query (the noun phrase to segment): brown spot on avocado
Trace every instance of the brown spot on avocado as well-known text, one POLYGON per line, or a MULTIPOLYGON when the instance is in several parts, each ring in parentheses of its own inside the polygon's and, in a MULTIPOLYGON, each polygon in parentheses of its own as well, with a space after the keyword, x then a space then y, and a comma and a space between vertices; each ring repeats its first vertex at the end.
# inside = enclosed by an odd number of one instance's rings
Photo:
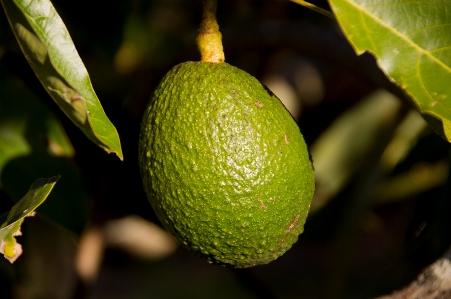
POLYGON ((285 133, 284 138, 286 145, 289 145, 290 143, 287 138, 287 136, 285 133))
POLYGON ((286 231, 286 233, 289 233, 295 226, 298 221, 300 216, 298 214, 293 220, 289 226, 286 231))
POLYGON ((261 209, 265 209, 268 207, 266 207, 261 199, 262 198, 258 198, 258 200, 261 204, 261 209))

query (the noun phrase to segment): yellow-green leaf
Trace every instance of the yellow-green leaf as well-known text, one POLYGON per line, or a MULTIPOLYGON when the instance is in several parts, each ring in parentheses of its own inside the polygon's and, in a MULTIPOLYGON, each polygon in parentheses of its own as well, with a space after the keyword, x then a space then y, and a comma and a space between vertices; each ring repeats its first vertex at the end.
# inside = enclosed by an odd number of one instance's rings
POLYGON ((22 246, 15 241, 15 236, 21 235, 20 228, 25 216, 33 215, 35 209, 44 202, 52 190, 59 178, 59 175, 48 179, 39 179, 33 183, 26 195, 7 213, 3 214, 0 218, 0 223, 2 223, 0 227, 0 252, 12 263, 19 257, 22 252, 22 246))
POLYGON ((368 50, 376 57, 378 64, 388 77, 405 91, 409 95, 417 109, 433 128, 447 140, 451 142, 451 1, 443 1, 419 0, 415 1, 395 0, 329 0, 330 4, 343 31, 358 55, 368 50))

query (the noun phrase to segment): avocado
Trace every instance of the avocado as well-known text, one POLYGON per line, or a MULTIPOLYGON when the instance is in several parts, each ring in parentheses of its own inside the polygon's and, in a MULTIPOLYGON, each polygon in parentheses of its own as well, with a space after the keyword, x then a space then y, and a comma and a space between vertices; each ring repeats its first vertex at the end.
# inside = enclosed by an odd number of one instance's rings
POLYGON ((303 230, 315 187, 313 168, 304 139, 295 121, 277 97, 253 76, 227 63, 195 62, 185 62, 174 67, 167 73, 151 96, 142 121, 139 145, 139 162, 143 183, 148 199, 164 227, 173 234, 182 246, 195 255, 215 264, 239 268, 265 264, 279 257, 291 247, 303 230))

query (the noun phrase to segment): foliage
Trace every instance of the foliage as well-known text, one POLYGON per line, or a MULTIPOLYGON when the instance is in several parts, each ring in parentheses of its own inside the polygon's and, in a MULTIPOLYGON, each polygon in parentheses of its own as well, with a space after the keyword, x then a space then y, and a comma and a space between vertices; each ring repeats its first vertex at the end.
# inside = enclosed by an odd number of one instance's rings
POLYGON ((76 50, 64 24, 52 5, 50 1, 16 1, 4 0, 2 3, 11 26, 25 56, 39 79, 49 94, 71 120, 96 144, 108 152, 116 153, 121 160, 123 159, 119 138, 113 125, 106 116, 98 99, 91 85, 90 79, 84 66, 76 50))
MULTIPOLYGON (((272 1, 219 1, 218 20, 223 36, 226 61, 245 70, 260 79, 281 98, 297 120, 310 147, 316 170, 317 190, 304 234, 287 254, 269 265, 243 271, 211 267, 179 251, 164 260, 146 262, 132 257, 145 240, 157 240, 144 229, 129 245, 121 241, 137 231, 137 225, 127 232, 118 229, 108 230, 112 221, 134 213, 158 223, 145 198, 139 175, 137 153, 139 125, 149 95, 160 79, 172 66, 187 60, 198 60, 194 39, 200 17, 201 1, 110 1, 109 6, 94 10, 90 1, 1 0, 6 18, 0 17, 0 208, 5 212, 0 233, 9 251, 24 216, 47 198, 38 211, 38 216, 25 221, 22 228, 24 253, 15 264, 0 263, 1 286, 5 296, 35 298, 69 298, 88 285, 103 298, 146 297, 151 293, 174 297, 213 298, 220 293, 227 297, 290 298, 302 295, 315 298, 358 298, 380 295, 406 284, 423 267, 439 256, 451 242, 449 234, 451 186, 449 172, 449 151, 451 112, 451 64, 450 1, 431 1, 328 0, 336 22, 293 3, 272 1), (91 262, 93 274, 84 276, 81 264, 85 244, 97 244, 96 251, 101 258, 107 246, 102 272, 91 262), (23 197, 29 185, 41 192, 37 202, 30 203, 30 193, 23 197), (443 139, 433 134, 419 115, 423 117, 443 139), (95 283, 87 278, 95 275, 105 278, 95 283), (83 278, 82 286, 74 284, 75 275, 83 278), (114 240, 115 231, 121 231, 121 237, 114 240), (111 283, 122 290, 112 292, 111 283), (110 247, 112 243, 119 247, 119 253, 110 247), (337 21, 344 36, 337 33, 337 21), (123 162, 103 151, 116 154, 123 162), (81 246, 76 247, 72 239, 77 239, 81 246), (71 267, 76 256, 77 268, 71 267)), ((328 3, 317 0, 315 4, 326 7, 328 3)))
POLYGON ((391 80, 401 87, 410 97, 414 103, 415 107, 443 138, 451 142, 451 108, 450 103, 451 87, 448 83, 451 79, 451 35, 449 34, 451 27, 450 3, 446 1, 429 2, 425 1, 409 2, 397 0, 386 1, 344 0, 330 0, 331 5, 344 32, 358 54, 368 50, 377 58, 378 64, 391 80))
POLYGON ((26 195, 11 209, 11 211, 0 216, 0 221, 2 224, 0 227, 0 240, 2 240, 2 244, 0 245, 1 251, 7 259, 13 262, 19 257, 22 252, 22 249, 20 245, 16 243, 15 236, 21 235, 20 228, 25 216, 34 215, 34 211, 47 197, 60 177, 56 176, 48 179, 40 179, 33 183, 26 195))

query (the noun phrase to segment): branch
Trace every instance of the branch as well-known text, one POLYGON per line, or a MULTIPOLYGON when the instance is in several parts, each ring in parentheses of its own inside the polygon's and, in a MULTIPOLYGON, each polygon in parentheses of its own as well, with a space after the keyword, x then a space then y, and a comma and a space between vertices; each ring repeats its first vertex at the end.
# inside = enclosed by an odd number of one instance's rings
POLYGON ((334 14, 331 12, 321 8, 313 4, 303 0, 290 0, 293 2, 305 7, 330 18, 334 20, 336 20, 334 14))
POLYGON ((377 299, 446 299, 451 298, 451 246, 445 254, 445 255, 432 264, 425 268, 415 281, 414 281, 404 289, 396 291, 391 294, 376 298, 377 299))

